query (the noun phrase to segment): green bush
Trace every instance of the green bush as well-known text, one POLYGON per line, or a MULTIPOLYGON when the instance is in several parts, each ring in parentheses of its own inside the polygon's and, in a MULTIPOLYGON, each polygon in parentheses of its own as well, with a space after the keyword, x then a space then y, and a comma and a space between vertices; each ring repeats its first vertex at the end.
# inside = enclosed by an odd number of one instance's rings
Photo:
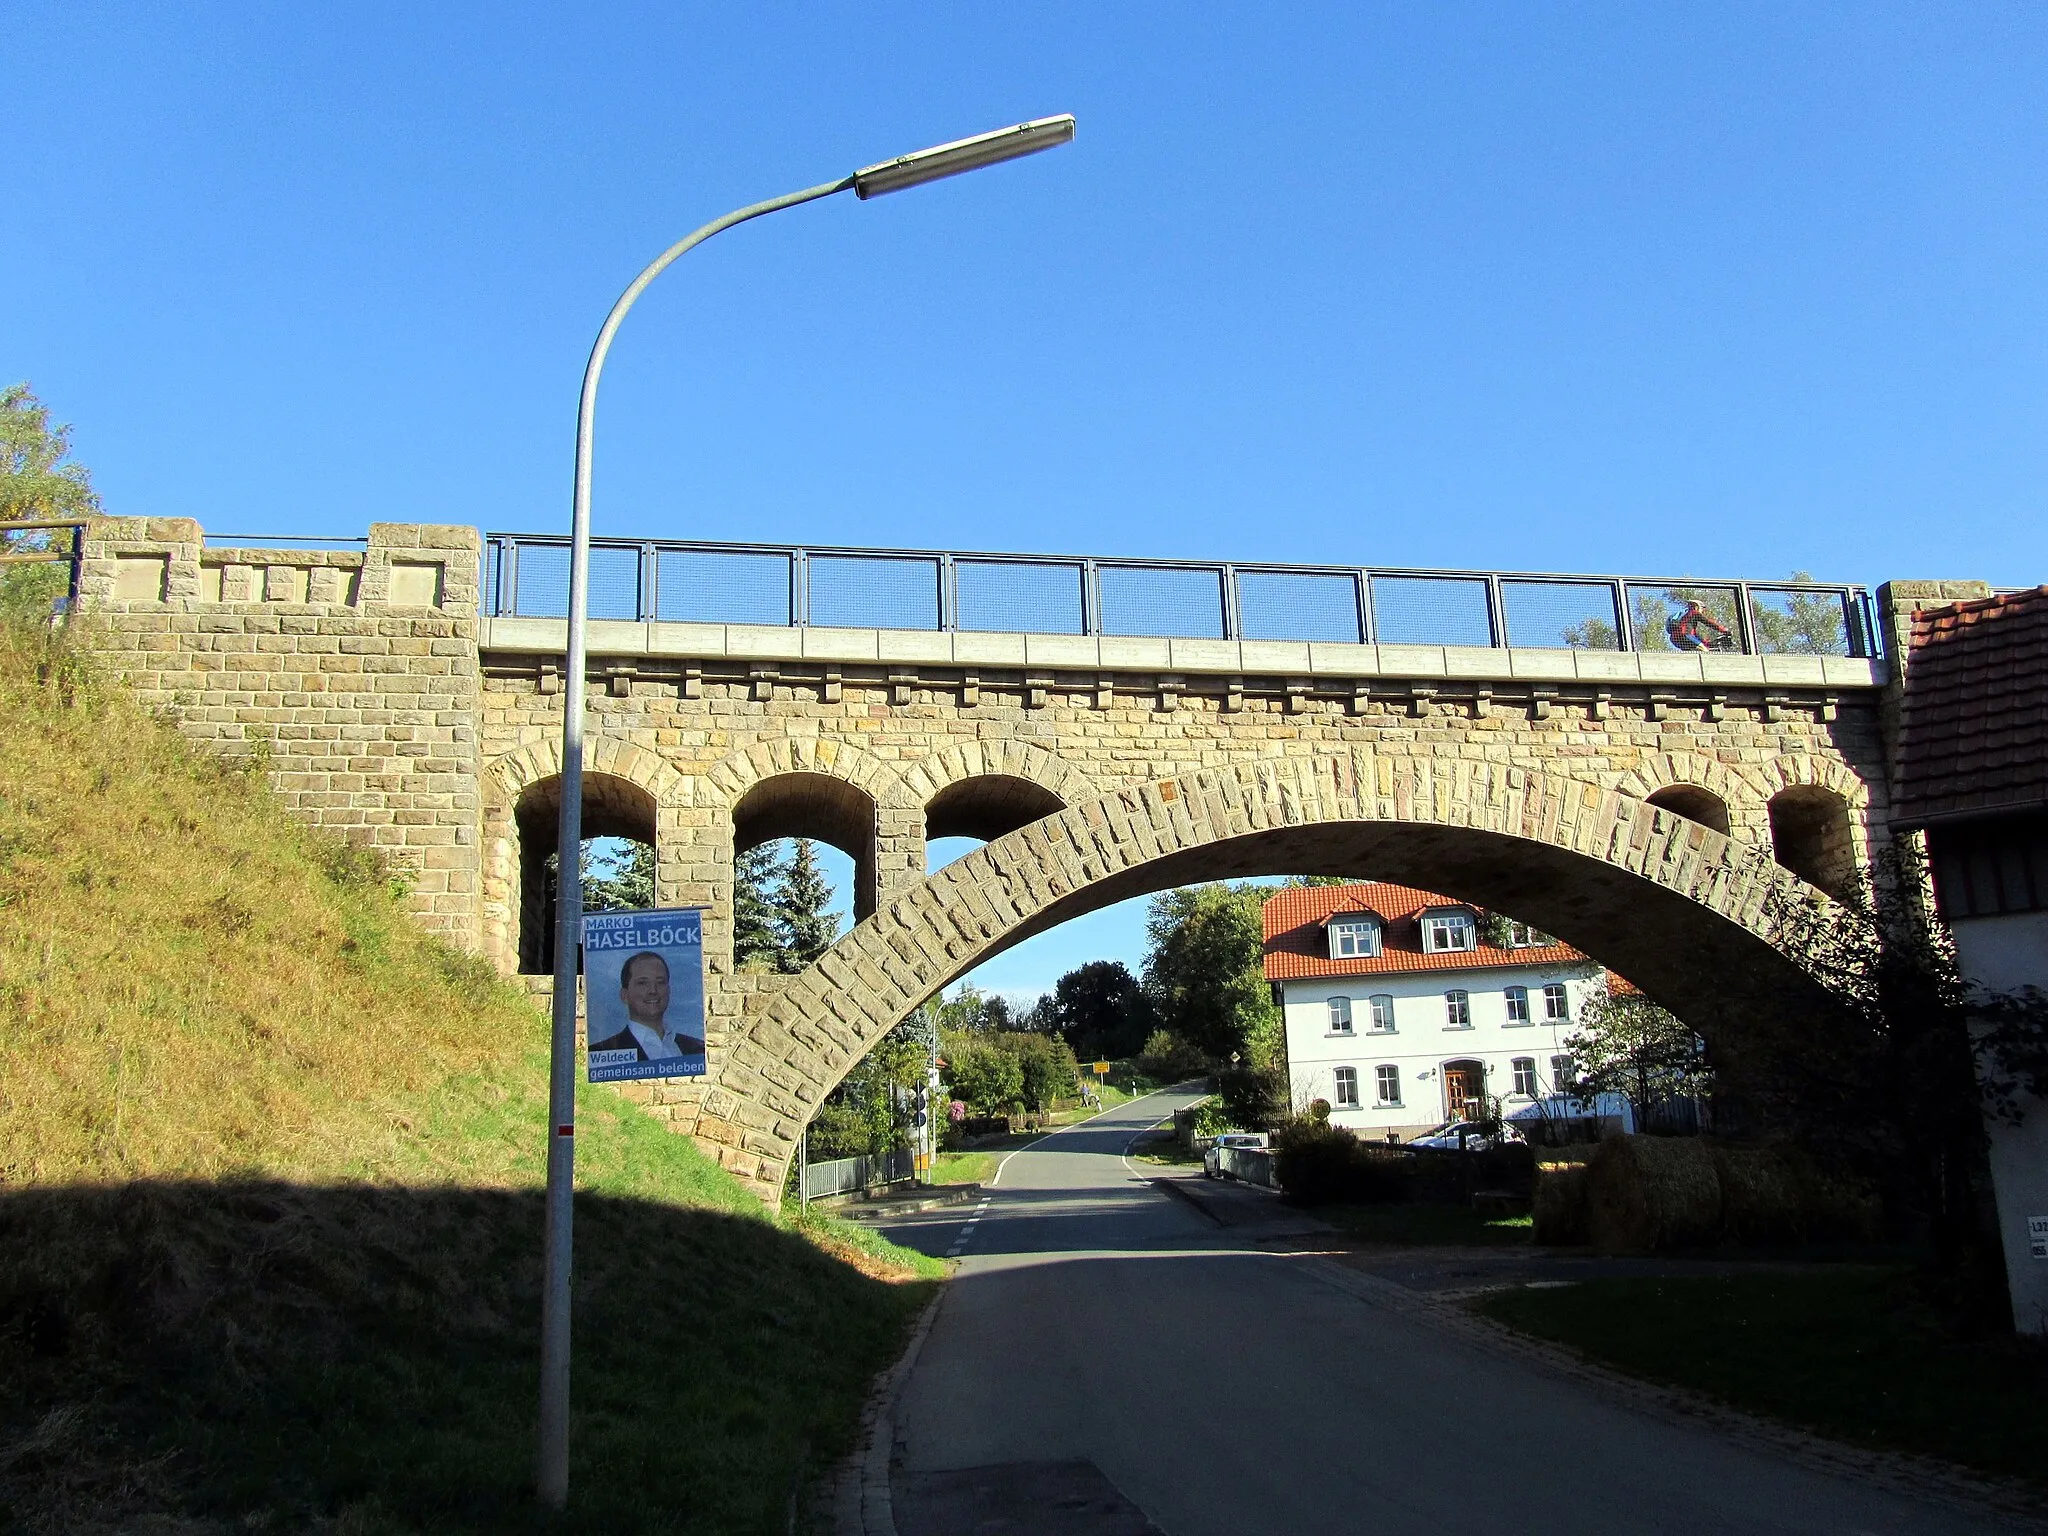
POLYGON ((1164 1028, 1154 1031, 1147 1040, 1138 1062, 1140 1069, 1148 1076, 1158 1081, 1170 1083, 1205 1074, 1210 1066, 1208 1058, 1192 1043, 1164 1028))
POLYGON ((1383 1203, 1407 1199, 1412 1181, 1409 1154, 1364 1145, 1352 1131, 1310 1117, 1291 1121, 1273 1134, 1277 1176, 1281 1189, 1298 1204, 1383 1203))
POLYGON ((1281 1124, 1288 1118, 1289 1100, 1287 1074, 1282 1066, 1236 1066, 1218 1075, 1219 1097, 1237 1124, 1249 1129, 1268 1129, 1281 1124))
POLYGON ((1016 1056, 992 1044, 976 1043, 950 1057, 945 1074, 953 1096, 965 1102, 975 1115, 984 1117, 1001 1115, 1020 1102, 1024 1091, 1024 1075, 1022 1065, 1016 1056))

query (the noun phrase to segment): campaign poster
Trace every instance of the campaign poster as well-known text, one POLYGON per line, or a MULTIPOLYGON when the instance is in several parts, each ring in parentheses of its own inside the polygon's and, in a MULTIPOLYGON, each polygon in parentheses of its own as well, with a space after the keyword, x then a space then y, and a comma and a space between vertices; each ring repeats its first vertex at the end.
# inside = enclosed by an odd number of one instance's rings
POLYGON ((583 917, 584 975, 589 1080, 593 1083, 703 1075, 706 1071, 701 909, 690 908, 597 913, 583 917))

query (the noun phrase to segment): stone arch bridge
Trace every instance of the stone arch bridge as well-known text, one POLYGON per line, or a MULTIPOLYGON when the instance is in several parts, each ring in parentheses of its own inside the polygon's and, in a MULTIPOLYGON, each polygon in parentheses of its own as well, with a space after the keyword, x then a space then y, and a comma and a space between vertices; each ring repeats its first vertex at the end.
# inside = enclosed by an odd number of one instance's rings
MULTIPOLYGON (((1180 639, 1103 632, 1107 576, 1083 561, 1080 633, 676 620, 648 594, 669 550, 641 551, 628 616, 593 621, 585 828, 653 844, 660 902, 705 907, 710 1077, 630 1090, 770 1196, 815 1105, 876 1039, 934 991, 1008 945, 1106 903, 1192 881, 1282 873, 1357 875, 1445 890, 1540 925, 1605 962, 1729 1046, 1747 1021, 1796 1012, 1817 998, 1796 939, 1855 885, 1887 831, 1891 635, 1912 607, 1984 593, 1981 583, 1893 583, 1869 603, 1849 588, 1767 595, 1730 583, 1746 654, 1690 654, 1625 642, 1647 585, 1612 582, 1611 626, 1569 645, 1511 644, 1518 577, 1468 576, 1488 593, 1487 644, 1396 643, 1368 596, 1407 578, 1356 572, 1357 630, 1336 641, 1245 637, 1246 568, 1223 568, 1220 634, 1180 639), (856 926, 823 960, 794 978, 737 973, 731 963, 732 868, 737 852, 791 834, 826 841, 854 860, 856 926), (1829 654, 1770 653, 1770 618, 1832 604, 1848 618, 1829 654), (957 835, 986 845, 927 877, 927 841, 957 835)), ((189 733, 233 752, 267 741, 278 788, 302 815, 383 850, 409 877, 423 919, 545 987, 565 627, 507 597, 507 561, 543 568, 534 551, 460 527, 376 524, 366 541, 318 550, 214 546, 186 520, 102 520, 91 529, 80 584, 88 636, 189 733)), ((817 616, 802 552, 791 552, 788 619, 817 616)), ((942 563, 935 617, 959 619, 965 576, 942 563)))

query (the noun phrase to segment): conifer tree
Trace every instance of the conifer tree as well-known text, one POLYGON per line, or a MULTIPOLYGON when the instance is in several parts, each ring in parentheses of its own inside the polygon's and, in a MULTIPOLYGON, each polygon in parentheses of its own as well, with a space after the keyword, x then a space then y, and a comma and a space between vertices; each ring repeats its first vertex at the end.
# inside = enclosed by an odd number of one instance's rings
POLYGON ((767 843, 740 854, 735 861, 734 909, 734 962, 736 969, 791 970, 784 962, 784 944, 779 922, 779 886, 788 873, 778 854, 779 844, 767 843))
POLYGON ((779 969, 792 973, 806 968, 830 948, 839 935, 839 916, 829 908, 835 892, 818 863, 810 839, 798 838, 780 882, 775 906, 782 952, 778 957, 779 969))

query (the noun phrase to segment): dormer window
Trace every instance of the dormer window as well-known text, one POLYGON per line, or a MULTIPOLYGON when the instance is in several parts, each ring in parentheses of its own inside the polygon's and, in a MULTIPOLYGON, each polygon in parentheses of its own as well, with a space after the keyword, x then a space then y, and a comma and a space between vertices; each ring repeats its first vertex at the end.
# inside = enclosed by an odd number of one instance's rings
POLYGON ((1370 917, 1343 917, 1331 920, 1328 927, 1330 957, 1334 959, 1377 957, 1380 953, 1380 925, 1377 919, 1370 917))
POLYGON ((1555 942, 1550 937, 1526 923, 1511 921, 1508 926, 1508 948, 1519 948, 1545 946, 1555 942))
POLYGON ((1426 952, 1434 953, 1473 950, 1476 940, 1476 926, 1472 914, 1466 911, 1440 911, 1427 914, 1422 919, 1423 946, 1426 952))

